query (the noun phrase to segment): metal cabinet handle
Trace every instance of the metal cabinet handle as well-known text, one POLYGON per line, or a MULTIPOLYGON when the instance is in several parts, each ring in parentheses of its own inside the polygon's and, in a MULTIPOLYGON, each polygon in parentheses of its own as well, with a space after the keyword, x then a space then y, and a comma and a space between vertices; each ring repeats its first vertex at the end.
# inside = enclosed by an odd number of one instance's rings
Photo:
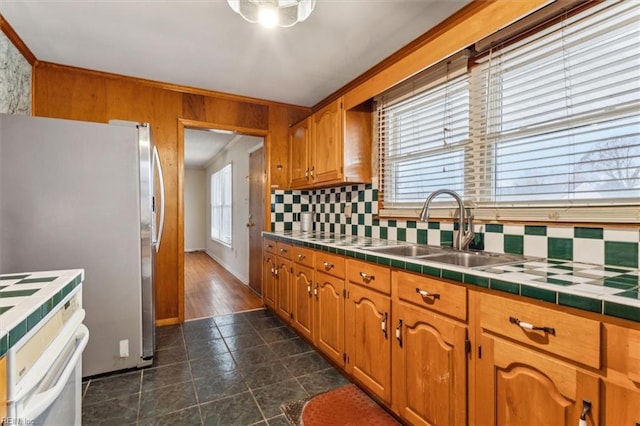
POLYGON ((273 247, 273 245, 269 244, 267 244, 266 247, 270 249, 274 248, 273 247))
POLYGON ((552 335, 555 335, 555 328, 543 326, 534 326, 533 324, 521 321, 518 318, 514 317, 509 317, 509 322, 518 326, 526 330, 539 330, 552 335))
POLYGON ((308 167, 305 171, 305 177, 307 177, 308 179, 309 175, 309 169, 308 167))
MULTIPOLYGON (((591 401, 587 400, 583 400, 583 407, 579 420, 579 426, 586 426, 587 424, 587 416, 591 410, 592 409, 592 405, 591 401)), ((636 424, 638 424, 637 421, 636 424)))
POLYGON ((313 295, 312 294, 311 289, 311 283, 310 281, 307 285, 307 291, 309 296, 313 295))
POLYGON ((316 298, 317 299, 319 298, 318 293, 318 288, 319 284, 317 282, 314 290, 314 295, 316 298))
POLYGON ((323 261, 323 263, 325 270, 329 270, 333 268, 334 266, 334 265, 330 263, 325 261, 324 263, 323 261))
POLYGON ((360 272, 359 274, 365 283, 369 283, 370 281, 375 280, 375 276, 373 275, 369 275, 364 272, 360 272))
POLYGON ((312 179, 316 178, 314 176, 314 166, 312 166, 309 170, 309 175, 311 179, 312 179))
POLYGON ((388 338, 387 331, 387 327, 388 315, 389 314, 385 313, 383 319, 381 323, 381 329, 386 339, 388 338))
POLYGON ((440 294, 438 293, 431 293, 427 291, 423 290, 419 288, 416 288, 416 292, 422 296, 423 298, 430 297, 434 298, 435 299, 440 299, 440 294))
POLYGON ((306 256, 302 254, 298 254, 298 260, 303 261, 301 260, 305 259, 306 256))
POLYGON ((399 320, 399 322, 396 328, 396 339, 400 347, 402 347, 402 329, 403 321, 401 320, 399 320))
POLYGON ((283 248, 281 248, 280 251, 280 253, 287 253, 287 250, 283 248))

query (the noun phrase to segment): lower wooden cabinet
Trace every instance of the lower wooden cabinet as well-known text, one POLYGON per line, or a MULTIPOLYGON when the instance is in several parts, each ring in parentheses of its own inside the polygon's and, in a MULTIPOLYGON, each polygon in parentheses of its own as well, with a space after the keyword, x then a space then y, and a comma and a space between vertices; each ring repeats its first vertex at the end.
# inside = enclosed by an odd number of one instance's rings
POLYGON ((276 313, 285 320, 290 322, 293 314, 293 302, 292 291, 293 287, 292 282, 292 261, 281 256, 277 256, 276 265, 276 286, 277 290, 276 307, 276 313))
POLYGON ((345 343, 345 314, 344 296, 345 284, 344 279, 338 278, 325 273, 316 271, 315 280, 316 283, 313 291, 315 300, 314 319, 315 332, 314 335, 314 343, 319 350, 334 362, 339 365, 344 365, 345 343))
POLYGON ((586 425, 599 425, 600 399, 600 381, 598 377, 570 363, 559 360, 526 347, 489 335, 483 335, 480 340, 482 351, 476 370, 477 376, 475 424, 505 426, 518 425, 574 426, 579 424, 580 417, 587 401, 591 404, 586 425))
POLYGON ((264 303, 287 321, 319 350, 407 423, 413 425, 483 425, 500 426, 523 425, 577 425, 585 407, 590 404, 586 419, 586 426, 640 426, 640 324, 619 320, 610 320, 531 300, 467 286, 428 276, 411 273, 319 251, 271 243, 264 247, 264 303))
POLYGON ((394 341, 392 354, 393 408, 397 413, 413 425, 467 425, 467 355, 466 351, 467 327, 436 314, 404 303, 395 303, 393 307, 394 341))
POLYGON ((264 305, 276 310, 276 294, 277 290, 276 279, 276 256, 266 251, 263 256, 263 273, 262 271, 263 292, 262 296, 264 305))
POLYGON ((391 326, 391 301, 389 297, 374 290, 368 289, 356 284, 348 283, 345 310, 345 338, 347 359, 345 370, 387 404, 391 402, 391 346, 393 330, 391 326))
POLYGON ((293 268, 292 287, 293 285, 293 304, 292 308, 293 316, 292 325, 299 333, 311 341, 313 340, 314 320, 314 300, 313 296, 314 284, 313 280, 314 274, 314 270, 309 267, 294 263, 293 268))

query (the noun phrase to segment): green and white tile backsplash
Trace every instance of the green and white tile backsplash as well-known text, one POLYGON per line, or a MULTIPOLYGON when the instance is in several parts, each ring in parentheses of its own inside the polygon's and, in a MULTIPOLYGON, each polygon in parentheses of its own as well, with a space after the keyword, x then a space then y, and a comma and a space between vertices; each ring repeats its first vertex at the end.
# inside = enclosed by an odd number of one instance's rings
MULTIPOLYGON (((378 212, 378 190, 368 185, 353 185, 309 191, 293 191, 273 190, 271 196, 271 231, 299 230, 298 214, 303 211, 312 211, 316 213, 315 230, 348 235, 354 235, 434 245, 451 246, 453 241, 454 224, 449 222, 424 222, 409 220, 380 220, 373 218, 378 212), (350 203, 352 210, 351 218, 347 218, 342 212, 350 203)), ((513 253, 536 257, 633 268, 639 268, 640 230, 636 229, 588 227, 567 225, 545 226, 513 225, 493 223, 473 225, 477 236, 471 247, 497 253, 513 253)))

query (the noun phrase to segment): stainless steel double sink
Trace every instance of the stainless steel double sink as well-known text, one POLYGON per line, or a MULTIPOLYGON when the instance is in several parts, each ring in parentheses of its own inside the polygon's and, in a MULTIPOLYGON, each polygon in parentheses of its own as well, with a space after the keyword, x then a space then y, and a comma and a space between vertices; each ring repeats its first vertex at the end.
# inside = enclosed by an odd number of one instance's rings
POLYGON ((418 259, 447 264, 471 268, 494 265, 501 265, 532 260, 532 258, 511 254, 499 254, 473 250, 465 251, 445 247, 422 245, 408 244, 406 245, 401 245, 366 248, 362 248, 364 250, 381 254, 418 259))

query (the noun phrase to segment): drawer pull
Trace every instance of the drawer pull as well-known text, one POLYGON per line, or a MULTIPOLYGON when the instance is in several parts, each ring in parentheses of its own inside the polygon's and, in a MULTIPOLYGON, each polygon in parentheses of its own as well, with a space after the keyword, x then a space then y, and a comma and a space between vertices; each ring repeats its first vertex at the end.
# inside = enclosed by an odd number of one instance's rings
POLYGON ((333 264, 325 261, 324 263, 323 261, 323 263, 325 270, 329 270, 333 268, 334 266, 333 264))
POLYGON ((297 256, 299 261, 300 261, 304 260, 306 256, 302 254, 298 254, 298 256, 297 256))
POLYGON ((319 286, 317 282, 316 285, 314 289, 314 295, 317 300, 319 298, 318 293, 318 286, 319 286))
POLYGON ((280 251, 280 253, 287 253, 287 250, 283 248, 281 248, 280 251))
POLYGON ((426 291, 419 288, 416 288, 416 292, 422 296, 423 298, 430 297, 434 298, 435 299, 440 299, 440 294, 438 293, 430 293, 426 291))
POLYGON ((369 275, 364 272, 360 272, 359 274, 365 283, 369 283, 370 281, 375 280, 375 276, 373 275, 369 275))
POLYGON ((402 335, 401 328, 402 330, 403 321, 401 320, 399 320, 399 322, 396 328, 396 333, 395 331, 396 337, 396 339, 400 347, 402 347, 402 335))
POLYGON ((539 327, 529 323, 521 321, 517 318, 513 317, 509 317, 509 319, 510 323, 515 324, 522 328, 526 330, 540 330, 552 335, 555 335, 555 329, 551 327, 539 327))
POLYGON ((311 283, 308 283, 307 288, 308 295, 310 296, 312 295, 311 288, 311 283))
POLYGON ((266 247, 270 249, 274 248, 273 247, 273 245, 269 244, 267 244, 266 247))

